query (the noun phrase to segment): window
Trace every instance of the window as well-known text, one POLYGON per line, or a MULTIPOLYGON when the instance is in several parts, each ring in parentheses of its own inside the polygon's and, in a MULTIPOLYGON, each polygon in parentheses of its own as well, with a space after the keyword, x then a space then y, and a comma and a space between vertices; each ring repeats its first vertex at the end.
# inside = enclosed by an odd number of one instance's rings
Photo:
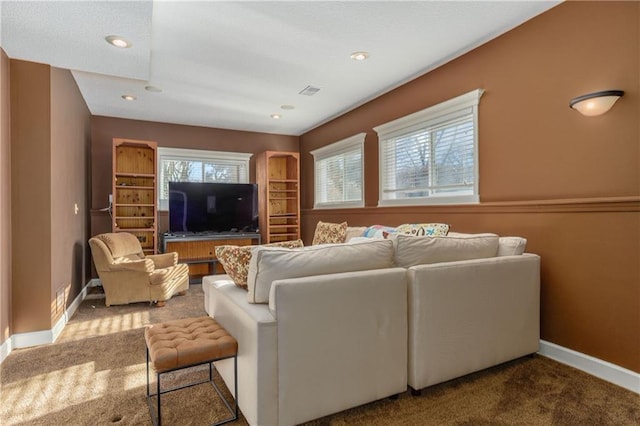
POLYGON ((466 203, 478 202, 478 128, 477 109, 483 90, 478 89, 442 103, 382 125, 375 128, 379 138, 380 172, 380 186, 379 205, 416 205, 466 203))
POLYGON ((364 207, 363 186, 363 151, 365 132, 351 137, 310 152, 314 157, 315 179, 315 208, 335 208, 364 207))
POLYGON ((183 182, 214 182, 249 183, 249 160, 252 154, 244 153, 168 148, 158 148, 158 174, 159 178, 158 197, 158 210, 168 210, 168 182, 172 181, 183 182))

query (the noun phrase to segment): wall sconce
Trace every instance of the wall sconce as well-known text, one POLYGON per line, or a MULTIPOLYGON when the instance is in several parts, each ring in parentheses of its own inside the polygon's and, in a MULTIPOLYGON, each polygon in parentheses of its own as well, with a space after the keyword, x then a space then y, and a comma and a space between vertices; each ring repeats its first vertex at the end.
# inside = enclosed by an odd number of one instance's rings
POLYGON ((606 90, 583 95, 573 98, 570 102, 569 106, 582 114, 586 116, 597 116, 606 113, 616 102, 619 98, 623 96, 624 91, 618 90, 606 90))

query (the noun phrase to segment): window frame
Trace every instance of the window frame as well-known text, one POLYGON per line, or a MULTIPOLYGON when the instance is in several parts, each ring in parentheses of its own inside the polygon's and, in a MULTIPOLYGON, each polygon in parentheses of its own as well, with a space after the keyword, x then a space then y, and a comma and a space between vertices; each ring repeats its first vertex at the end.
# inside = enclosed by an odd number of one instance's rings
POLYGON ((243 164, 246 171, 245 176, 240 176, 236 183, 250 183, 250 159, 254 153, 231 152, 223 151, 204 150, 166 147, 158 147, 157 152, 157 177, 158 181, 157 190, 157 199, 158 211, 168 211, 168 200, 162 201, 162 169, 163 159, 169 159, 183 161, 204 162, 227 161, 236 161, 243 164))
POLYGON ((364 206, 364 189, 365 185, 364 176, 364 145, 366 134, 363 132, 319 148, 310 152, 314 159, 314 209, 360 208, 364 206), (320 169, 318 165, 319 162, 325 160, 356 150, 360 150, 360 180, 361 184, 360 199, 353 201, 327 202, 319 202, 318 186, 320 169))
POLYGON ((379 193, 378 206, 404 206, 427 205, 456 204, 479 204, 479 164, 478 147, 479 143, 478 110, 480 99, 484 92, 484 89, 476 89, 467 93, 408 115, 375 127, 374 129, 378 135, 379 165, 379 193), (467 115, 472 113, 474 130, 473 139, 474 178, 472 194, 462 195, 432 195, 420 197, 409 197, 392 199, 386 198, 385 184, 386 180, 385 172, 387 168, 386 146, 397 138, 422 129, 427 130, 441 123, 467 115))

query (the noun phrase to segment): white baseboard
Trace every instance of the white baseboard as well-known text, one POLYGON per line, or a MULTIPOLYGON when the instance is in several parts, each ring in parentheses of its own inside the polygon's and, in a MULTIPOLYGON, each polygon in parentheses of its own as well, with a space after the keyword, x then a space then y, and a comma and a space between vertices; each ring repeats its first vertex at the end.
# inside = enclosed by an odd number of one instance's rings
POLYGON ((14 334, 0 346, 0 363, 3 362, 13 349, 23 348, 53 343, 58 337, 67 323, 73 315, 87 295, 89 287, 100 285, 100 281, 96 279, 92 279, 83 289, 65 311, 59 319, 54 325, 52 329, 34 332, 22 333, 14 334))
POLYGON ((12 350, 12 340, 10 336, 1 346, 0 344, 0 365, 12 350))
POLYGON ((599 359, 543 340, 541 340, 539 354, 575 368, 602 379, 610 382, 639 394, 640 394, 640 374, 611 363, 599 359))

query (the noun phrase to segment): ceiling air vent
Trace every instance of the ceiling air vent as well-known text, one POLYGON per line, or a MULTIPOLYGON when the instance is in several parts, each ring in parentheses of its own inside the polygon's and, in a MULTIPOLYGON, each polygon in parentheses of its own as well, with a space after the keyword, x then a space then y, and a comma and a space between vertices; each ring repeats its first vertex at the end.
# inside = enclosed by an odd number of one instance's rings
POLYGON ((299 92, 299 94, 308 96, 312 96, 318 92, 321 89, 316 87, 310 86, 308 86, 299 92))

